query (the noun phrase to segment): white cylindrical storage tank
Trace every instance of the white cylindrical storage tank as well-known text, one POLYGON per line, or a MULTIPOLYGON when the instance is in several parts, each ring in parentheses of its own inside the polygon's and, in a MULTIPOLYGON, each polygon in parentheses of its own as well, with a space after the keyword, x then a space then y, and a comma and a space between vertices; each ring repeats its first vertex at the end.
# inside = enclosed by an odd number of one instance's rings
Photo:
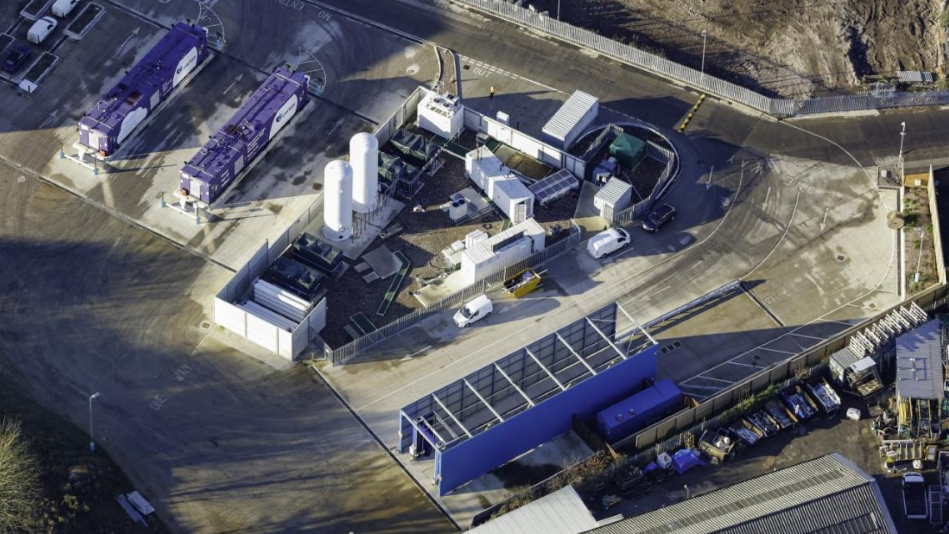
POLYGON ((324 171, 324 234, 329 240, 340 241, 350 238, 352 234, 353 224, 352 195, 352 168, 346 161, 336 160, 327 164, 324 171))
POLYGON ((374 135, 365 132, 354 135, 350 141, 350 163, 352 167, 353 181, 353 209, 359 213, 370 213, 377 207, 378 199, 378 141, 374 135))

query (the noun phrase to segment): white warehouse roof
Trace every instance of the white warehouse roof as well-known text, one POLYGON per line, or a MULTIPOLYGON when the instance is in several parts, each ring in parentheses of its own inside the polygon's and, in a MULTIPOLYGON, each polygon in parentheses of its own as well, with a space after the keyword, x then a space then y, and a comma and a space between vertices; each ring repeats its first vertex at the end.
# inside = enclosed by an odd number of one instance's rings
POLYGON ((538 500, 499 517, 471 530, 469 534, 579 534, 595 528, 599 525, 571 485, 538 500))
POLYGON ((591 95, 581 91, 575 91, 553 116, 545 125, 542 130, 543 133, 552 137, 563 140, 567 138, 580 121, 584 119, 591 109, 598 106, 598 99, 591 95))

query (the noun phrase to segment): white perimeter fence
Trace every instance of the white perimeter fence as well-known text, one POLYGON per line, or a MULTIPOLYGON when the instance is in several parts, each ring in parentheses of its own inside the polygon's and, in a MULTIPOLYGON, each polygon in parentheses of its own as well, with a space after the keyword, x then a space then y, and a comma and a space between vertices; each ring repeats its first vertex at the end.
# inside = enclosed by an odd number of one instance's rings
POLYGON ((533 11, 499 0, 452 0, 458 3, 580 47, 592 50, 618 61, 640 68, 680 83, 694 87, 702 91, 776 117, 788 117, 804 115, 905 107, 941 105, 949 104, 949 91, 905 92, 887 92, 816 98, 803 100, 772 98, 658 56, 612 40, 590 31, 557 20, 533 11))

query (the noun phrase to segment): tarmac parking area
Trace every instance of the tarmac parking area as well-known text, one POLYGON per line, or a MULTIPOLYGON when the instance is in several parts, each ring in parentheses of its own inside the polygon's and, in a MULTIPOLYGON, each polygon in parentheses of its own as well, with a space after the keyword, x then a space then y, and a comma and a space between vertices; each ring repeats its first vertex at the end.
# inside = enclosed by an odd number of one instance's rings
POLYGON ((317 532, 444 533, 453 528, 321 382, 302 366, 276 370, 211 335, 210 310, 214 293, 232 273, 193 255, 156 236, 117 219, 58 188, 26 176, 0 162, 0 350, 0 389, 15 387, 85 430, 88 424, 87 397, 100 391, 94 406, 96 442, 111 455, 174 532, 317 532))
POLYGON ((235 270, 240 267, 264 238, 274 239, 321 196, 322 170, 326 163, 345 154, 352 134, 374 129, 376 123, 386 119, 419 84, 429 85, 437 75, 438 63, 433 49, 338 15, 326 16, 311 12, 312 6, 296 11, 276 2, 262 10, 257 2, 128 2, 106 2, 106 14, 82 41, 65 41, 57 52, 63 60, 31 98, 20 91, 0 91, 0 106, 11 111, 0 118, 0 159, 57 184, 102 206, 113 214, 134 222, 235 270), (178 187, 178 170, 235 111, 262 82, 274 66, 286 63, 301 67, 315 81, 322 79, 322 98, 314 98, 224 200, 224 206, 199 224, 193 218, 160 206, 162 192, 169 203, 178 187), (116 158, 97 172, 60 157, 60 153, 75 154, 76 122, 165 32, 164 27, 182 19, 201 20, 215 33, 224 33, 225 45, 124 145, 116 158))

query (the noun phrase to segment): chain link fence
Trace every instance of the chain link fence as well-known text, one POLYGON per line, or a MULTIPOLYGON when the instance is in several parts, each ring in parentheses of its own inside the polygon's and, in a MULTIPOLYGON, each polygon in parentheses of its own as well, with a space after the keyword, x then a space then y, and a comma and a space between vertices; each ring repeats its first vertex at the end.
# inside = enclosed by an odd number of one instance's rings
POLYGON ((370 347, 408 328, 445 309, 457 307, 474 298, 495 289, 508 279, 526 269, 539 266, 574 248, 581 243, 582 231, 572 220, 568 236, 542 251, 512 265, 425 308, 417 310, 347 344, 334 349, 324 344, 324 357, 335 366, 345 364, 370 347))
POLYGON ((782 117, 905 107, 930 106, 949 104, 949 91, 870 93, 866 94, 815 98, 804 100, 773 98, 661 57, 615 41, 590 31, 562 22, 540 13, 499 0, 454 0, 456 3, 473 8, 502 19, 545 34, 577 46, 595 51, 612 59, 637 67, 726 100, 738 103, 771 116, 782 117))

